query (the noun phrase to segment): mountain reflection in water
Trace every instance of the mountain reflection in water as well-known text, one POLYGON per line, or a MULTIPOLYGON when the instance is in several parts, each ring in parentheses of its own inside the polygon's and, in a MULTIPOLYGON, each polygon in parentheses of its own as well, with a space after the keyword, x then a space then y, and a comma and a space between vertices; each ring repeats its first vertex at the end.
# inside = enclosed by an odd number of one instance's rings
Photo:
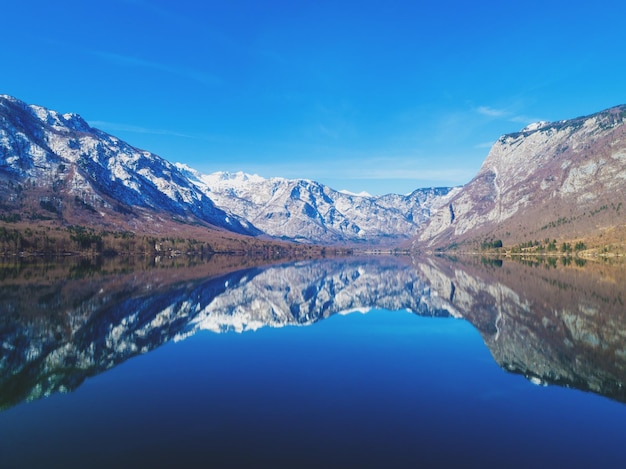
POLYGON ((488 262, 462 263, 434 259, 417 265, 420 276, 442 295, 450 299, 448 306, 457 311, 479 331, 496 362, 506 370, 524 375, 535 384, 556 384, 594 392, 626 403, 626 307, 626 271, 625 267, 590 263, 583 267, 567 262, 525 264, 508 260, 501 264, 488 262))
POLYGON ((54 282, 44 279, 5 278, 0 285, 0 410, 54 393, 75 390, 84 380, 172 340, 181 340, 200 330, 219 332, 254 330, 266 326, 309 325, 335 314, 372 309, 408 310, 418 315, 465 318, 479 331, 496 362, 507 371, 523 374, 535 384, 556 384, 590 391, 626 403, 626 327, 625 300, 626 270, 605 265, 533 266, 515 262, 454 261, 443 258, 413 259, 377 257, 304 261, 261 267, 211 269, 202 265, 187 269, 147 270, 116 275, 90 275, 54 282))

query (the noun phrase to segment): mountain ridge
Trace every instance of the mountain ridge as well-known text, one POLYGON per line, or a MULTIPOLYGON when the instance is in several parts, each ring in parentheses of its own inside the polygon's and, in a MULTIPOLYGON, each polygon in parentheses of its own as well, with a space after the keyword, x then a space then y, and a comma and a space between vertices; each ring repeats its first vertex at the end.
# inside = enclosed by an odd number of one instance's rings
POLYGON ((220 208, 248 221, 265 233, 275 237, 298 241, 309 241, 328 244, 343 242, 382 244, 410 238, 428 218, 454 194, 459 188, 429 188, 417 189, 408 195, 390 194, 379 196, 348 194, 308 179, 289 179, 277 177, 267 178, 242 172, 230 173, 221 171, 209 174, 202 174, 185 165, 176 165, 220 208))
POLYGON ((23 212, 32 211, 26 215, 42 218, 42 208, 46 216, 65 220, 70 223, 86 218, 105 226, 128 226, 136 228, 143 223, 158 223, 158 212, 164 212, 187 221, 201 221, 211 226, 243 234, 259 234, 258 231, 217 208, 207 197, 186 181, 172 164, 150 152, 138 149, 100 130, 92 128, 78 114, 63 114, 38 106, 27 104, 5 95, 0 98, 0 181, 5 196, 1 200, 3 211, 23 212), (23 202, 29 191, 34 199, 28 208, 23 202))
POLYGON ((313 244, 357 244, 392 245, 411 238, 445 198, 459 189, 441 188, 419 189, 408 195, 390 194, 378 197, 348 194, 310 180, 275 178, 267 179, 241 173, 226 177, 224 172, 205 176, 186 166, 172 163, 151 152, 139 149, 107 133, 92 127, 77 114, 64 114, 36 105, 30 105, 8 95, 0 95, 0 210, 4 219, 22 218, 26 221, 48 220, 65 225, 84 225, 101 228, 156 233, 185 232, 184 225, 219 229, 263 239, 313 244))
POLYGON ((170 162, 150 152, 135 147, 107 133, 92 127, 77 114, 57 112, 0 94, 0 223, 22 218, 26 224, 46 220, 65 226, 81 225, 126 231, 160 233, 190 231, 191 227, 220 230, 260 239, 322 245, 399 246, 408 241, 414 250, 435 250, 486 245, 516 247, 551 240, 592 240, 597 244, 626 240, 626 104, 574 119, 530 124, 518 132, 503 135, 494 144, 475 177, 463 187, 417 189, 408 195, 390 194, 374 196, 339 191, 308 179, 263 178, 254 174, 217 172, 205 175, 185 165, 170 162))

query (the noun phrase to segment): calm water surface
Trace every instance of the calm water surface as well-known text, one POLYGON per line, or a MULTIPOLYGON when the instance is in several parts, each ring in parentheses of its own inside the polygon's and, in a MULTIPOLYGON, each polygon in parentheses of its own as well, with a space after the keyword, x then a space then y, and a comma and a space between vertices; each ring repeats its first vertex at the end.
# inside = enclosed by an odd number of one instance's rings
POLYGON ((621 388, 626 376, 626 321, 623 268, 478 262, 466 264, 438 259, 422 260, 374 258, 305 262, 241 269, 155 269, 118 275, 88 272, 57 283, 50 275, 4 276, 1 293, 0 467, 495 467, 626 467, 626 394, 621 388))

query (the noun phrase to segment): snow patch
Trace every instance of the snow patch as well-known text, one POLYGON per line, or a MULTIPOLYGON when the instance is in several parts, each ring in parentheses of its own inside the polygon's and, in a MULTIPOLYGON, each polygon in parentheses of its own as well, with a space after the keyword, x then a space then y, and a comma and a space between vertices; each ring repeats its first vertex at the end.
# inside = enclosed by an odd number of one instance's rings
MULTIPOLYGON (((343 189, 338 191, 338 192, 351 196, 363 197, 372 198, 373 196, 369 193, 366 191, 362 191, 359 193, 355 193, 345 189, 343 189)), ((411 194, 406 194, 409 195, 411 194)))
POLYGON ((547 121, 537 121, 539 122, 535 122, 528 125, 522 129, 522 132, 530 132, 538 130, 548 125, 550 123, 547 121))
POLYGON ((361 307, 363 308, 356 308, 340 311, 336 314, 338 314, 342 316, 346 316, 354 313, 365 314, 369 313, 374 308, 365 308, 361 307))

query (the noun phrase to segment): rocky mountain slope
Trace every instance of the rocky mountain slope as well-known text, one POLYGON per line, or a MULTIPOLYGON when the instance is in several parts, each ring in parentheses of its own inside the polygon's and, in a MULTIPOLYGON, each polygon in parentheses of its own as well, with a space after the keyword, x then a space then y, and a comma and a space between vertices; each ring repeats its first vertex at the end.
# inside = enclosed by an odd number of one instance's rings
POLYGON ((349 242, 354 243, 375 243, 395 242, 412 237, 439 207, 446 205, 448 199, 457 192, 460 188, 436 188, 418 189, 407 195, 390 194, 382 196, 360 196, 337 191, 319 183, 303 179, 291 180, 277 177, 268 179, 255 175, 221 172, 205 175, 179 164, 180 169, 221 209, 235 214, 269 235, 287 240, 323 243, 349 242))
POLYGON ((175 219, 186 222, 200 222, 244 234, 259 234, 257 230, 218 208, 172 164, 152 153, 135 148, 104 132, 91 127, 77 114, 63 114, 34 105, 28 105, 10 96, 0 96, 0 207, 4 216, 15 214, 28 219, 57 219, 69 223, 84 223, 124 229, 158 228, 159 224, 175 219))
POLYGON ((221 228, 237 233, 257 236, 263 234, 284 240, 311 243, 375 243, 396 242, 413 237, 422 225, 457 189, 442 188, 417 190, 407 196, 391 194, 380 197, 368 197, 346 194, 309 180, 265 179, 240 173, 203 175, 183 165, 174 165, 152 153, 135 148, 113 136, 92 127, 77 114, 63 114, 38 106, 30 105, 3 94, 0 102, 0 221, 20 218, 25 221, 52 220, 65 225, 84 225, 137 232, 172 233, 173 222, 221 228))
POLYGON ((623 231, 626 221, 626 106, 619 106, 589 116, 550 123, 542 122, 530 126, 517 133, 502 136, 493 146, 477 175, 450 200, 447 210, 440 210, 427 224, 413 245, 418 249, 445 248, 464 243, 480 243, 486 240, 501 240, 504 246, 549 238, 560 240, 582 239, 603 234, 610 237, 613 230, 623 231))

